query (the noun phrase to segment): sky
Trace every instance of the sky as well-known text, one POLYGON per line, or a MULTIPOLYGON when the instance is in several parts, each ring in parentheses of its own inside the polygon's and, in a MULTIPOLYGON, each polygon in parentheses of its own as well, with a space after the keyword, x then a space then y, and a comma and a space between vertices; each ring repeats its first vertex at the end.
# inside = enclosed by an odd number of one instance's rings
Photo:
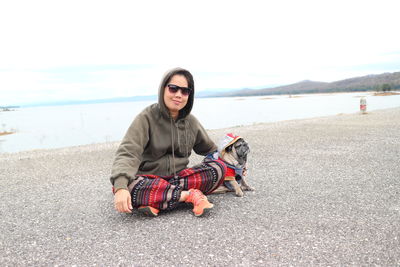
POLYGON ((308 80, 329 82, 364 75, 400 71, 400 37, 398 33, 400 2, 391 0, 363 1, 342 0, 330 1, 313 0, 247 1, 224 0, 182 1, 126 1, 78 0, 24 1, 0 1, 0 106, 17 105, 65 100, 83 100, 146 95, 156 95, 161 78, 168 69, 179 66, 188 69, 194 75, 197 91, 248 88, 265 88, 308 80))

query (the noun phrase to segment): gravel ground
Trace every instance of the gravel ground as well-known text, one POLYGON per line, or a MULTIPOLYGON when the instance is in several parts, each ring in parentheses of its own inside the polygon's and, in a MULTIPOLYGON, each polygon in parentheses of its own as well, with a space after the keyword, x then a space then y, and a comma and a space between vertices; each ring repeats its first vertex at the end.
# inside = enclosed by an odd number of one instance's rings
MULTIPOLYGON (((263 124, 210 131, 211 137, 217 141, 225 132, 233 132, 243 136, 250 144, 248 180, 256 190, 240 198, 230 194, 209 196, 215 207, 209 216, 198 218, 192 215, 190 207, 184 205, 176 210, 153 218, 144 217, 136 212, 132 214, 120 214, 113 210, 113 198, 108 178, 117 142, 51 150, 41 150, 0 155, 1 202, 0 207, 0 266, 117 266, 154 266, 162 264, 169 266, 260 266, 361 265, 400 266, 400 108, 372 112, 366 115, 355 114, 263 124)), ((202 158, 195 156, 190 160, 194 163, 202 158)))

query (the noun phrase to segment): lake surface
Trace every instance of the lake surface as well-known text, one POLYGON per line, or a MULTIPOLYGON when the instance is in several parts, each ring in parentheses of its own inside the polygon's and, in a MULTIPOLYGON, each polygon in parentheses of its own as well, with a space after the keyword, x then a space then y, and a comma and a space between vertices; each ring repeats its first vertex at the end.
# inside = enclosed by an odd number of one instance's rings
MULTIPOLYGON (((121 140, 135 116, 154 101, 145 101, 141 102, 128 102, 59 106, 22 108, 15 111, 5 112, 0 112, 0 131, 17 130, 15 134, 0 136, 0 153, 49 148, 54 148, 117 141, 121 140)), ((286 95, 280 96, 239 97, 223 98, 196 98, 192 113, 196 116, 206 129, 212 129, 223 128, 240 125, 249 125, 257 123, 307 118, 359 112, 360 97, 365 97, 367 101, 367 111, 396 107, 400 107, 400 95, 386 96, 374 96, 370 93, 356 93, 324 94, 303 95, 291 97, 286 95)))

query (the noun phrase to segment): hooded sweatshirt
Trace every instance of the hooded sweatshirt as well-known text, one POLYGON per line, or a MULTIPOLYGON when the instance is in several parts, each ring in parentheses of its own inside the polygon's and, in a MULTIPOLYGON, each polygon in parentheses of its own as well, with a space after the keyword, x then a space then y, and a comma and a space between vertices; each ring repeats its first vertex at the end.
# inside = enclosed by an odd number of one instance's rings
POLYGON ((140 114, 138 114, 128 129, 117 151, 113 166, 110 180, 114 187, 115 192, 119 189, 127 189, 129 184, 139 175, 150 174, 154 175, 167 176, 175 175, 180 171, 187 168, 192 149, 198 154, 205 155, 217 150, 216 146, 197 119, 190 113, 193 106, 194 98, 194 85, 189 96, 186 106, 180 110, 176 121, 171 117, 168 109, 164 102, 164 91, 167 83, 176 71, 183 70, 178 68, 167 72, 162 81, 159 88, 158 103, 153 104, 144 109, 140 114))

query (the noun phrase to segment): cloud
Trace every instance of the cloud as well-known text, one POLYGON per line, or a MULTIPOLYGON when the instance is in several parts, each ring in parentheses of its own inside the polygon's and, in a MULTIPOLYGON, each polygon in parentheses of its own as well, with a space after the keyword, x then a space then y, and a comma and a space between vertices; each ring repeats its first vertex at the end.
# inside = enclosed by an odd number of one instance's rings
POLYGON ((188 68, 195 76, 199 90, 222 88, 257 87, 267 85, 285 84, 306 79, 331 81, 379 70, 376 66, 383 66, 379 71, 393 70, 400 41, 397 28, 400 22, 397 13, 399 5, 396 1, 318 1, 314 0, 296 1, 198 1, 194 2, 182 1, 39 1, 5 1, 0 4, 0 30, 3 41, 0 45, 0 86, 1 94, 0 105, 12 101, 17 97, 21 101, 48 98, 91 98, 133 95, 145 95, 157 87, 162 75, 167 69, 178 66, 188 68))

